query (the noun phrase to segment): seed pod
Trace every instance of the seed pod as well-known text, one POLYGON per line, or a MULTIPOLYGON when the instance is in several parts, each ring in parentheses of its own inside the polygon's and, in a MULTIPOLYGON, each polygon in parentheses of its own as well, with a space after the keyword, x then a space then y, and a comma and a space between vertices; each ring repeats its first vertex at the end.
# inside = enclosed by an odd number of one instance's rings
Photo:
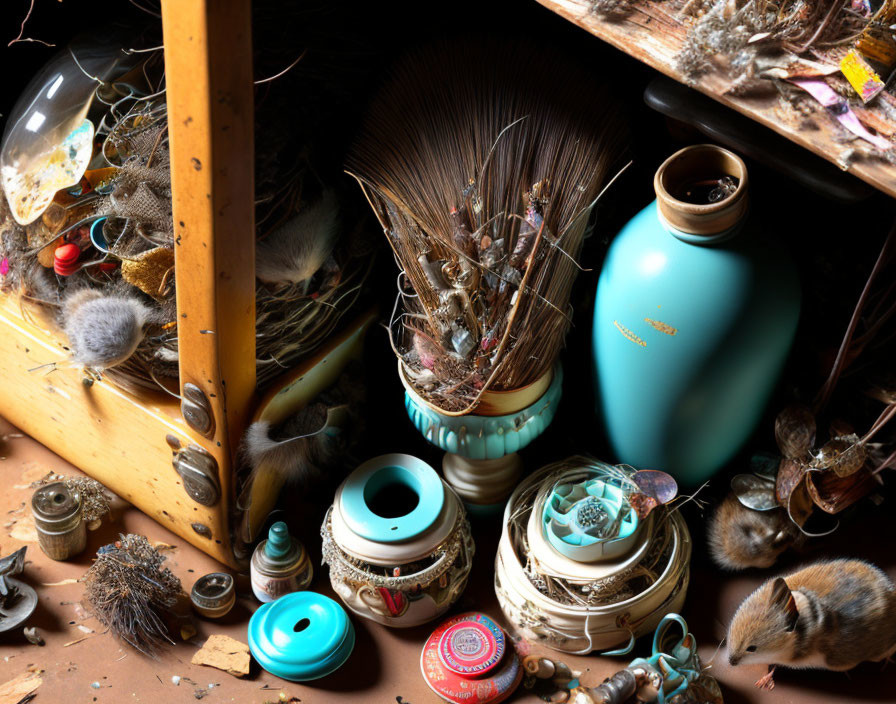
POLYGON ((846 477, 852 475, 864 465, 867 457, 866 448, 856 435, 848 435, 834 438, 825 444, 814 457, 810 466, 820 469, 830 469, 840 477, 846 477))
POLYGON ((623 669, 612 676, 592 690, 592 697, 597 704, 621 704, 629 700, 634 694, 638 687, 638 682, 636 676, 631 670, 623 669))
POLYGON ((759 511, 768 511, 779 507, 775 495, 775 486, 772 481, 750 474, 738 474, 731 480, 731 488, 741 504, 751 509, 759 511))
POLYGON ((45 642, 39 630, 35 627, 25 627, 23 631, 25 638, 31 643, 40 646, 45 645, 45 642))
POLYGON ((810 450, 815 441, 816 431, 816 421, 811 411, 806 406, 795 404, 784 408, 778 415, 775 422, 775 434, 777 443, 783 455, 790 459, 803 459, 810 450))
POLYGON ((783 506, 787 506, 790 495, 803 476, 806 470, 806 465, 801 461, 789 459, 781 460, 776 479, 776 497, 779 504, 783 506))

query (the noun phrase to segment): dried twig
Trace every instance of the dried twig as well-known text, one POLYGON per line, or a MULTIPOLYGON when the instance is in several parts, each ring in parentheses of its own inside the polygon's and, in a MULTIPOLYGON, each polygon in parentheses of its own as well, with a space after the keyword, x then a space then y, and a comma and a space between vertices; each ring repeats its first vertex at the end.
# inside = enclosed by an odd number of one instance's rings
POLYGON ((53 47, 56 45, 43 40, 32 38, 25 38, 23 37, 25 26, 32 14, 36 0, 30 0, 30 4, 25 17, 22 21, 19 34, 12 40, 8 43, 8 47, 20 42, 32 42, 41 44, 48 47, 53 47))

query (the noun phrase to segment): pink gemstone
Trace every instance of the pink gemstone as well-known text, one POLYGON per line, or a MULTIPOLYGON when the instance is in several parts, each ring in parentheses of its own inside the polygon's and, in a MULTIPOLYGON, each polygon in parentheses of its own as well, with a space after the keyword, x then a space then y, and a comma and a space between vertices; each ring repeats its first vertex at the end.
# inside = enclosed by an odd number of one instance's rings
POLYGON ((5 276, 9 273, 9 262, 8 258, 3 258, 0 262, 0 275, 5 276))

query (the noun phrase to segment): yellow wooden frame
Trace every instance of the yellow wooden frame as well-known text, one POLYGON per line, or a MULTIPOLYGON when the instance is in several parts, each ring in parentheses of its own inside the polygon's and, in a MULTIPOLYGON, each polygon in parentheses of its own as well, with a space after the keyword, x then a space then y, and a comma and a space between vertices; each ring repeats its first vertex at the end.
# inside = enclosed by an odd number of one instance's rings
MULTIPOLYGON (((256 407, 254 220, 253 82, 250 0, 161 0, 172 179, 181 393, 185 384, 193 384, 205 398, 214 429, 206 436, 187 425, 177 398, 151 392, 136 397, 102 380, 87 386, 73 369, 47 370, 68 356, 50 325, 26 315, 15 300, 0 301, 0 347, 4 384, 0 394, 0 414, 201 550, 232 567, 245 566, 234 555, 231 530, 234 523, 234 478, 240 439, 256 407), (199 447, 212 458, 221 498, 208 506, 189 496, 171 462, 181 449, 199 447)), ((358 344, 369 318, 357 320, 352 332, 332 339, 314 359, 334 362, 347 356, 340 350, 349 337, 358 344)), ((294 389, 297 375, 286 373, 286 390, 294 389)), ((310 375, 308 362, 300 367, 300 375, 310 375)))

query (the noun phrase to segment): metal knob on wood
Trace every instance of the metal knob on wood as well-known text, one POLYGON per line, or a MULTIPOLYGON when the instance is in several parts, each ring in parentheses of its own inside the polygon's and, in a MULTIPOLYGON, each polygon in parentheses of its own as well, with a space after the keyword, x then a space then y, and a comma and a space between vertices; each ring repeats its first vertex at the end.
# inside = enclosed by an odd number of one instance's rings
POLYGON ((218 465, 213 456, 204 449, 196 445, 191 445, 174 452, 172 462, 174 468, 181 477, 185 491, 196 502, 206 506, 214 506, 220 500, 221 492, 218 476, 218 465))
POLYGON ((183 385, 183 395, 181 403, 181 412, 184 419, 191 428, 208 438, 214 436, 215 426, 215 421, 209 400, 206 395, 197 385, 188 382, 183 385))

